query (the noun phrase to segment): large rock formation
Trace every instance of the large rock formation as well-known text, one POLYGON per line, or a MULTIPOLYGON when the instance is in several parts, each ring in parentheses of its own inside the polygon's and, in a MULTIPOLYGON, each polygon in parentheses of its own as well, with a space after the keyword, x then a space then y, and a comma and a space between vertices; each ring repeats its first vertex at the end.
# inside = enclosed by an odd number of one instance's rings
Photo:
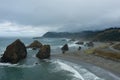
POLYGON ((38 53, 37 52, 36 57, 40 58, 41 59, 45 59, 50 57, 50 53, 51 49, 50 51, 50 45, 43 45, 40 49, 38 53))
POLYGON ((27 47, 27 48, 38 49, 36 48, 41 48, 42 47, 42 43, 40 43, 40 42, 36 40, 33 42, 28 46, 27 47))
POLYGON ((69 50, 69 49, 67 44, 65 44, 61 49, 63 54, 64 53, 66 53, 64 52, 69 50))
POLYGON ((1 58, 1 62, 6 62, 4 63, 9 62, 14 64, 15 63, 16 63, 22 59, 24 59, 27 55, 26 47, 25 47, 24 43, 22 43, 18 38, 17 40, 8 46, 5 51, 2 57, 1 58))

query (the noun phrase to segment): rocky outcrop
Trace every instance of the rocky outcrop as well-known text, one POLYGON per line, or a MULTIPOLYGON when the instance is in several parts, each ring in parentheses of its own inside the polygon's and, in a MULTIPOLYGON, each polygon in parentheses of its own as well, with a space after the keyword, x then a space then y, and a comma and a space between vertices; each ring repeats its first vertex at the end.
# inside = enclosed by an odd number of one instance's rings
POLYGON ((24 44, 25 43, 22 43, 18 38, 17 40, 8 46, 5 51, 2 57, 1 58, 1 62, 5 62, 6 64, 6 62, 13 63, 13 64, 18 62, 22 59, 26 58, 27 54, 26 48, 24 44))
POLYGON ((85 43, 83 42, 79 41, 74 44, 82 45, 85 43))
POLYGON ((80 47, 79 45, 78 50, 81 50, 81 46, 80 47))
POLYGON ((67 51, 69 50, 68 45, 66 43, 61 49, 63 54, 67 51))
POLYGON ((41 59, 45 59, 50 57, 50 53, 51 49, 50 50, 50 45, 44 45, 40 48, 39 52, 36 54, 36 58, 37 57, 41 59))
POLYGON ((94 43, 93 42, 89 42, 85 44, 86 46, 90 47, 94 47, 94 43))
POLYGON ((36 40, 33 42, 28 46, 26 47, 28 48, 32 48, 34 50, 38 48, 41 48, 42 47, 42 43, 40 43, 40 42, 36 40))

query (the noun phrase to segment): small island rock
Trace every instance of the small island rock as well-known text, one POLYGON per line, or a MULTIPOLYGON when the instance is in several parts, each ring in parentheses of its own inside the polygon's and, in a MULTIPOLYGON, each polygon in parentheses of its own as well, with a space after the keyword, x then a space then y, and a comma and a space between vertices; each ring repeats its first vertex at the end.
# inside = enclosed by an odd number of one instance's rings
POLYGON ((7 47, 2 57, 1 58, 1 62, 6 62, 4 63, 10 62, 8 63, 13 63, 13 64, 18 62, 22 59, 26 58, 27 54, 27 51, 25 46, 24 43, 22 43, 18 38, 16 41, 9 45, 7 47))
POLYGON ((51 49, 50 51, 50 45, 43 45, 40 49, 38 53, 37 52, 36 57, 40 58, 41 59, 45 59, 50 57, 50 53, 51 49))
POLYGON ((40 43, 40 42, 36 40, 33 42, 28 46, 26 47, 28 48, 32 48, 34 50, 38 48, 41 48, 42 47, 42 43, 40 43))
POLYGON ((66 50, 67 52, 69 49, 67 44, 65 44, 61 49, 64 54, 66 50))

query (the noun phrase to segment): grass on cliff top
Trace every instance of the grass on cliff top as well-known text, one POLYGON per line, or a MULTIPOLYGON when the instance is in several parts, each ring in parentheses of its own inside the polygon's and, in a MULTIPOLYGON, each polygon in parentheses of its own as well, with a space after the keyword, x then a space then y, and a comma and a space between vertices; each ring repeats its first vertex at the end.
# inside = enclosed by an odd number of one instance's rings
POLYGON ((118 61, 120 61, 120 53, 112 51, 107 51, 103 49, 108 48, 108 46, 106 45, 102 46, 98 47, 100 48, 90 48, 85 50, 84 53, 88 54, 92 54, 102 57, 113 60, 118 61))
POLYGON ((120 61, 120 53, 108 51, 103 50, 99 49, 95 49, 95 52, 94 50, 95 55, 99 56, 110 59, 120 61))
POLYGON ((84 50, 84 53, 89 54, 93 54, 95 50, 95 48, 92 48, 84 50))
MULTIPOLYGON (((84 53, 89 54, 93 54, 95 52, 96 48, 92 47, 94 48, 91 48, 84 50, 84 53)), ((97 48, 101 49, 104 49, 110 47, 108 45, 104 44, 101 45, 97 48)))

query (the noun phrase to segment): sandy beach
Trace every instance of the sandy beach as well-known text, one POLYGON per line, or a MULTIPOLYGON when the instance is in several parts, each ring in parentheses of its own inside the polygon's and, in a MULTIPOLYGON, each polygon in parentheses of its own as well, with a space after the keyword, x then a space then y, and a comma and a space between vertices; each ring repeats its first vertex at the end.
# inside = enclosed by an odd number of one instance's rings
MULTIPOLYGON (((114 75, 118 76, 119 78, 120 76, 120 62, 116 61, 115 61, 101 57, 93 55, 94 54, 85 54, 81 51, 75 51, 77 52, 72 53, 74 52, 70 53, 69 51, 69 53, 67 52, 64 54, 62 54, 52 55, 52 58, 62 59, 68 61, 78 64, 82 64, 86 65, 89 64, 90 65, 99 67, 113 74, 115 74, 110 76, 113 77, 114 77, 114 75)), ((93 70, 94 69, 90 69, 88 70, 92 70, 90 71, 98 75, 98 76, 102 76, 100 75, 93 70)), ((104 77, 104 74, 103 75, 104 77)))

